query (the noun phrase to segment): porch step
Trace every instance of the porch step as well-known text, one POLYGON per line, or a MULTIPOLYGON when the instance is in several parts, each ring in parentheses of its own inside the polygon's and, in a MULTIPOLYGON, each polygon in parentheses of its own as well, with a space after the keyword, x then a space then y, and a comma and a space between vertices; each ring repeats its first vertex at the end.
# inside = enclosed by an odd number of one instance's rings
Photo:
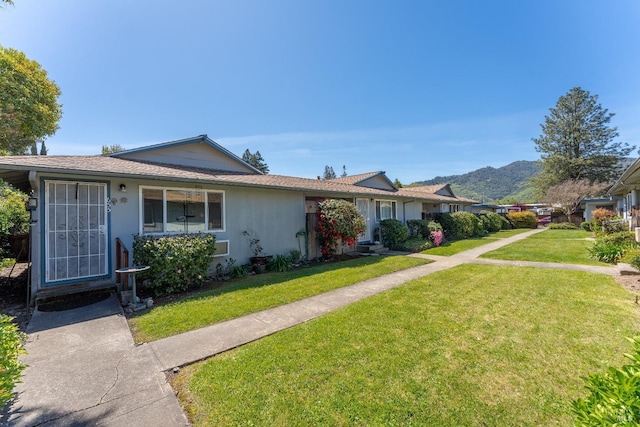
POLYGON ((67 298, 106 292, 117 292, 117 286, 113 281, 107 280, 102 280, 100 281, 81 282, 72 284, 49 287, 38 291, 33 295, 32 300, 36 308, 37 308, 39 304, 45 304, 57 300, 67 298))
POLYGON ((374 253, 378 254, 385 253, 389 251, 389 249, 385 247, 381 244, 358 244, 356 247, 356 251, 362 253, 374 253))

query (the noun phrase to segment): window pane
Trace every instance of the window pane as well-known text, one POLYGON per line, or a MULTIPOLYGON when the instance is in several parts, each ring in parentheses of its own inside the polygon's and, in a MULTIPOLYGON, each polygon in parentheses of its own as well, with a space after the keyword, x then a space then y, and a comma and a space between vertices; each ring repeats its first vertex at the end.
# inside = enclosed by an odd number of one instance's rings
POLYGON ((223 229, 223 214, 222 216, 223 208, 223 193, 216 193, 210 192, 207 194, 208 202, 208 230, 214 230, 223 229))
POLYGON ((163 201, 162 190, 154 189, 142 189, 143 199, 143 217, 144 223, 143 232, 147 233, 150 232, 163 232, 163 201))
POLYGON ((167 222, 167 232, 191 232, 204 231, 205 220, 204 219, 204 202, 203 194, 195 191, 177 190, 166 190, 167 222))

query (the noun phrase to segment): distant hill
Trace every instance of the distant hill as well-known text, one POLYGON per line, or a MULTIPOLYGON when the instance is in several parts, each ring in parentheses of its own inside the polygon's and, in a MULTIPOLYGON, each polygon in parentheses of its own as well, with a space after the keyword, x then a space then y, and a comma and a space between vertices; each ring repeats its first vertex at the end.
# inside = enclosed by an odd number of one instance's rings
POLYGON ((532 191, 529 185, 529 179, 539 172, 539 168, 534 161, 516 161, 500 168, 486 167, 460 175, 438 176, 429 180, 416 182, 411 185, 431 185, 447 183, 451 184, 452 189, 457 196, 466 197, 482 202, 490 202, 506 198, 511 198, 523 202, 532 201, 532 191))

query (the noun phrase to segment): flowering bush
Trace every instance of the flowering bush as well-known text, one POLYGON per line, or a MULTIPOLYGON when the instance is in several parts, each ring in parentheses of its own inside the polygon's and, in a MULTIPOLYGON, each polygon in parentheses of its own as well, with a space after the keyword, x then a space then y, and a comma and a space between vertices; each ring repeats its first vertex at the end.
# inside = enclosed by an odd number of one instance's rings
POLYGON ((364 217, 358 213, 356 206, 348 201, 336 199, 330 199, 322 201, 318 205, 317 214, 318 224, 315 230, 319 235, 322 255, 324 259, 331 259, 335 254, 337 249, 337 245, 341 242, 348 245, 352 245, 356 243, 358 235, 364 232, 366 225, 364 217))
POLYGON ((602 208, 597 208, 592 212, 593 218, 593 219, 598 226, 602 226, 604 222, 611 220, 614 216, 614 212, 608 209, 602 208))
POLYGON ((435 247, 437 247, 441 245, 443 241, 444 235, 442 231, 432 231, 429 236, 430 241, 432 242, 435 247))
POLYGON ((203 283, 207 276, 210 263, 215 252, 215 238, 214 234, 199 233, 165 236, 134 235, 133 251, 135 264, 148 265, 150 269, 139 275, 140 279, 146 279, 145 286, 151 288, 156 296, 185 291, 191 286, 203 283))

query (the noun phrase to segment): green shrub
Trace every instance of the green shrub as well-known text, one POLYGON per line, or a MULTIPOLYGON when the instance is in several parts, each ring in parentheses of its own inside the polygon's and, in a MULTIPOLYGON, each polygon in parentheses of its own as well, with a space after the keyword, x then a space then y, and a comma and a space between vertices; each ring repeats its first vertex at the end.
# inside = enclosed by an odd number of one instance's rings
POLYGON ((427 239, 432 231, 443 231, 442 226, 438 223, 434 221, 426 220, 408 220, 407 225, 409 232, 409 236, 420 236, 427 239))
POLYGON ((27 195, 5 184, 0 184, 0 256, 5 256, 9 250, 9 236, 21 233, 25 233, 29 231, 29 226, 30 214, 25 208, 25 204, 28 198, 27 195))
POLYGON ((442 230, 448 239, 453 239, 452 234, 453 233, 454 221, 452 214, 448 213, 440 213, 436 215, 435 220, 442 228, 442 230))
POLYGON ((629 224, 625 221, 617 221, 606 221, 602 223, 601 230, 605 233, 613 233, 624 232, 629 230, 629 224))
POLYGON ((199 233, 164 236, 158 236, 138 235, 134 236, 133 251, 135 264, 151 266, 150 270, 140 274, 140 278, 145 281, 145 286, 153 290, 156 296, 172 293, 182 292, 195 285, 201 284, 205 281, 212 258, 215 252, 215 238, 214 234, 199 233))
POLYGON ((600 241, 596 241, 593 246, 589 249, 589 253, 591 257, 599 261, 614 264, 618 262, 620 258, 624 255, 626 251, 624 247, 610 243, 605 243, 600 241))
POLYGON ((19 382, 22 372, 26 366, 19 359, 19 355, 24 353, 25 336, 12 321, 12 317, 0 313, 0 409, 11 399, 13 390, 16 383, 19 382))
POLYGON ((564 222, 560 223, 553 223, 549 224, 548 228, 550 229, 563 230, 578 230, 579 228, 578 226, 570 222, 564 222))
POLYGON ((451 232, 451 238, 455 240, 464 239, 485 234, 485 233, 481 220, 475 215, 468 212, 459 211, 451 214, 451 218, 453 219, 453 224, 451 232))
POLYGON ((631 249, 627 250, 623 257, 620 260, 620 262, 626 263, 631 265, 635 268, 639 270, 640 270, 640 248, 633 248, 635 249, 631 249))
POLYGON ((575 416, 577 426, 635 426, 640 425, 640 339, 628 339, 633 345, 633 353, 623 355, 633 362, 619 368, 611 367, 602 374, 592 374, 585 378, 586 387, 589 392, 587 397, 578 399, 572 402, 572 410, 575 416))
POLYGON ((638 247, 634 234, 630 232, 617 232, 619 233, 606 234, 599 236, 593 246, 588 250, 591 257, 599 261, 610 263, 616 263, 630 250, 638 247))
POLYGON ((484 230, 491 233, 497 232, 501 230, 503 225, 502 221, 502 217, 498 214, 494 212, 488 211, 481 211, 478 216, 482 222, 484 230))
POLYGON ((380 221, 381 236, 383 245, 389 248, 394 249, 400 244, 406 241, 409 235, 407 226, 401 221, 393 219, 388 219, 380 221))
POLYGON ((588 221, 586 221, 581 223, 580 227, 584 230, 590 232, 591 232, 595 231, 594 226, 595 222, 592 220, 588 221))
POLYGON ((515 228, 530 228, 535 229, 538 225, 537 218, 536 214, 530 211, 525 211, 521 212, 512 212, 507 214, 508 217, 513 224, 515 228))
POLYGON ((269 271, 284 272, 291 270, 293 266, 293 263, 291 257, 284 255, 277 255, 269 261, 268 266, 269 271))
POLYGON ((431 241, 420 236, 413 236, 408 238, 405 242, 399 244, 394 248, 397 250, 416 253, 432 248, 434 246, 431 241))
POLYGON ((628 247, 634 247, 639 246, 635 240, 635 234, 632 232, 626 231, 600 235, 597 240, 607 243, 611 243, 616 245, 628 247))
POLYGON ((514 228, 514 226, 511 222, 506 215, 500 215, 501 220, 502 224, 502 230, 509 230, 514 228))

